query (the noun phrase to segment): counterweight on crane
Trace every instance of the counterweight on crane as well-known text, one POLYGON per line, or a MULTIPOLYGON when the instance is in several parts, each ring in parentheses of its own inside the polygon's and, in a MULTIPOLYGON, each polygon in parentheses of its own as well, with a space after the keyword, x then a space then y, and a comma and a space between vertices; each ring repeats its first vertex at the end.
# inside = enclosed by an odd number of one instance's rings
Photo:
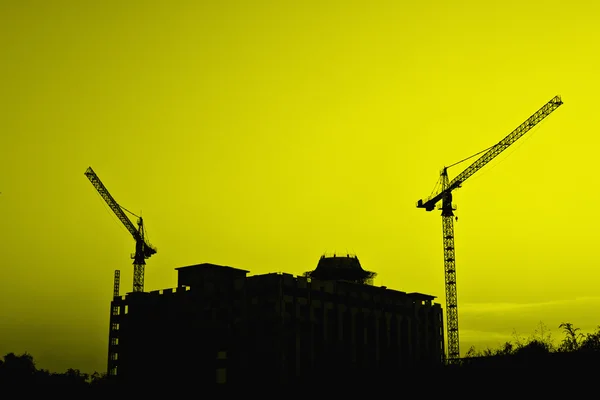
MULTIPOLYGON (((136 243, 135 252, 132 256, 134 269, 133 284, 133 292, 144 292, 144 278, 145 260, 157 252, 156 248, 149 244, 145 238, 143 221, 142 217, 136 215, 122 207, 117 203, 100 180, 90 166, 85 173, 85 174, 101 196, 119 219, 132 235, 136 243), (137 217, 137 222, 138 228, 135 227, 131 221, 124 212, 124 210, 137 217)), ((115 291, 117 291, 117 284, 115 284, 115 291)))
POLYGON ((452 191, 460 187, 466 180, 516 141, 564 103, 558 95, 548 102, 512 132, 495 145, 489 148, 485 153, 451 181, 448 177, 447 171, 449 167, 444 167, 441 172, 441 189, 424 200, 418 200, 416 208, 424 208, 427 212, 435 209, 437 203, 441 201, 444 256, 446 311, 447 343, 448 361, 452 363, 460 358, 459 345, 458 314, 458 308, 456 282, 456 268, 454 238, 454 212, 455 208, 452 203, 452 191))

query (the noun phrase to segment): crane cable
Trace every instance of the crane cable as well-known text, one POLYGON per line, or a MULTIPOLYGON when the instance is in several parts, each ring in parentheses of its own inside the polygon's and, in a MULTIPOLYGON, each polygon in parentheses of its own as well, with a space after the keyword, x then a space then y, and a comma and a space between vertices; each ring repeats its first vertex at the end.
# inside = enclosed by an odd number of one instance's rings
POLYGON ((523 136, 519 141, 513 144, 509 150, 496 160, 496 162, 492 162, 490 166, 483 171, 478 171, 479 173, 472 177, 470 180, 473 181, 479 178, 493 169, 505 161, 515 152, 522 146, 524 145, 526 141, 531 139, 535 134, 548 120, 544 119, 539 122, 532 128, 530 130, 527 135, 523 136))
MULTIPOLYGON (((112 209, 111 209, 98 191, 96 191, 97 197, 102 204, 107 213, 110 214, 111 218, 114 222, 116 224, 122 229, 129 233, 129 231, 116 215, 112 209)), ((115 202, 118 207, 132 215, 138 218, 140 217, 119 204, 115 202)), ((149 244, 149 236, 147 233, 147 229, 144 224, 144 234, 145 242, 149 244)))
MULTIPOLYGON (((147 245, 148 244, 150 243, 149 238, 147 226, 144 224, 143 228, 144 228, 144 241, 147 245)), ((118 206, 123 209, 125 211, 138 218, 142 218, 124 207, 120 205, 118 206)))
POLYGON ((130 211, 124 207, 118 204, 117 204, 120 208, 134 216, 138 218, 140 218, 139 216, 134 213, 130 211))
MULTIPOLYGON (((525 143, 525 141, 530 139, 546 120, 542 120, 532 128, 530 134, 525 137, 514 146, 512 146, 510 153, 503 155, 505 156, 496 163, 488 168, 484 172, 488 171, 496 167, 500 163, 504 161, 515 151, 525 143)), ((488 151, 498 145, 498 143, 478 152, 472 155, 450 165, 444 168, 448 169, 472 158, 483 153, 488 151)), ((440 176, 433 189, 430 195, 430 198, 438 193, 438 188, 441 184, 442 177, 440 176)), ((482 175, 478 174, 478 176, 474 176, 471 180, 477 179, 482 175)), ((440 188, 439 192, 441 192, 440 188)))
MULTIPOLYGON (((544 119, 537 124, 530 130, 530 134, 525 137, 514 146, 511 146, 511 150, 495 163, 487 168, 483 173, 484 174, 488 172, 504 161, 515 151, 534 135, 536 131, 540 129, 542 124, 543 124, 547 121, 544 119)), ((476 156, 489 150, 498 145, 499 144, 489 147, 474 154, 453 164, 449 165, 446 169, 459 164, 476 156)), ((429 197, 430 200, 432 198, 443 190, 437 188, 441 186, 442 176, 440 176, 435 185, 429 197)), ((472 181, 477 179, 481 177, 481 172, 475 175, 471 179, 472 181)))
POLYGON ((474 157, 491 149, 497 145, 495 145, 480 151, 466 158, 448 166, 445 168, 447 169, 451 167, 455 166, 469 159, 474 157))
MULTIPOLYGON (((516 146, 512 147, 511 152, 503 157, 500 162, 502 162, 513 152, 525 143, 526 140, 529 140, 545 121, 546 120, 542 120, 532 128, 530 134, 521 140, 516 146)), ((496 144, 478 152, 470 156, 452 164, 446 167, 446 169, 457 165, 487 151, 499 145, 499 143, 496 144)), ((493 169, 496 166, 492 166, 493 169)))
MULTIPOLYGON (((491 149, 497 145, 494 145, 478 152, 470 156, 452 164, 444 168, 448 169, 459 164, 472 158, 491 149)), ((438 192, 437 189, 441 184, 441 179, 442 181, 441 175, 440 177, 434 186, 434 187, 431 193, 430 198, 434 196, 434 194, 438 192)), ((439 191, 441 192, 441 188, 439 191)))

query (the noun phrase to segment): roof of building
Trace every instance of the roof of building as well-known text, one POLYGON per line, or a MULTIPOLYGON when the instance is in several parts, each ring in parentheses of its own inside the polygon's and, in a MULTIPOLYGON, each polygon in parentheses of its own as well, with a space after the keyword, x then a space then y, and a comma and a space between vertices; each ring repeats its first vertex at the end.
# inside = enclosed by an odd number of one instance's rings
POLYGON ((174 270, 191 269, 228 269, 230 270, 242 272, 249 273, 249 271, 237 268, 234 268, 229 266, 225 266, 208 263, 200 263, 202 264, 191 265, 182 267, 178 267, 174 270))
POLYGON ((407 293, 409 296, 420 299, 421 300, 432 300, 436 298, 438 296, 429 295, 416 292, 410 292, 412 293, 407 293))
POLYGON ((318 264, 315 270, 306 274, 312 278, 326 280, 344 280, 363 283, 370 283, 376 275, 376 273, 364 270, 361 265, 357 257, 348 255, 339 257, 335 255, 331 257, 322 256, 319 260, 318 264))

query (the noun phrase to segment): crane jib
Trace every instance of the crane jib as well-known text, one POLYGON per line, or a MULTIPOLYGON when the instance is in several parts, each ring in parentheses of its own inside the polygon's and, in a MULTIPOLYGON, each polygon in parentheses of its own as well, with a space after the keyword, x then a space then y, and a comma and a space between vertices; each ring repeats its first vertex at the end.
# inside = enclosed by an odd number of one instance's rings
POLYGON ((503 139, 491 148, 453 179, 449 184, 447 188, 428 198, 424 201, 420 199, 417 203, 417 208, 424 208, 428 211, 435 209, 435 204, 441 200, 444 192, 458 188, 467 179, 491 161, 544 119, 556 109, 563 104, 560 96, 556 96, 538 110, 503 139))
MULTIPOLYGON (((125 214, 122 208, 115 200, 95 173, 90 166, 85 173, 85 174, 103 199, 131 234, 136 242, 143 244, 144 252, 146 254, 146 258, 156 253, 156 249, 146 241, 140 229, 135 227, 133 223, 125 214)), ((141 228, 142 221, 140 217, 138 223, 141 228)))

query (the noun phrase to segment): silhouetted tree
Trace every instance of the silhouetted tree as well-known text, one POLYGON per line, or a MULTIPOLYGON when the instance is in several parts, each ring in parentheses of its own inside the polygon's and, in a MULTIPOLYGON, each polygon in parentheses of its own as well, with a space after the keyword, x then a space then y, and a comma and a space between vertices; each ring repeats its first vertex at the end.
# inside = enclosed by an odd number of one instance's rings
POLYGON ((571 323, 561 323, 559 326, 563 331, 565 333, 565 337, 559 347, 559 351, 566 352, 571 352, 579 350, 582 340, 586 337, 581 333, 579 328, 575 328, 571 323))
POLYGON ((33 356, 28 353, 17 355, 13 353, 8 353, 0 361, 0 386, 15 385, 56 385, 78 389, 97 388, 104 387, 109 381, 106 375, 95 372, 91 375, 72 368, 63 373, 54 373, 44 369, 37 369, 33 356))
POLYGON ((35 363, 33 358, 30 354, 26 353, 19 355, 12 353, 8 353, 3 357, 3 361, 0 365, 0 381, 5 382, 13 382, 15 383, 20 382, 33 381, 35 377, 36 371, 35 363))
POLYGON ((594 353, 600 354, 600 326, 598 326, 595 332, 585 335, 582 340, 580 344, 578 349, 583 352, 594 353))

